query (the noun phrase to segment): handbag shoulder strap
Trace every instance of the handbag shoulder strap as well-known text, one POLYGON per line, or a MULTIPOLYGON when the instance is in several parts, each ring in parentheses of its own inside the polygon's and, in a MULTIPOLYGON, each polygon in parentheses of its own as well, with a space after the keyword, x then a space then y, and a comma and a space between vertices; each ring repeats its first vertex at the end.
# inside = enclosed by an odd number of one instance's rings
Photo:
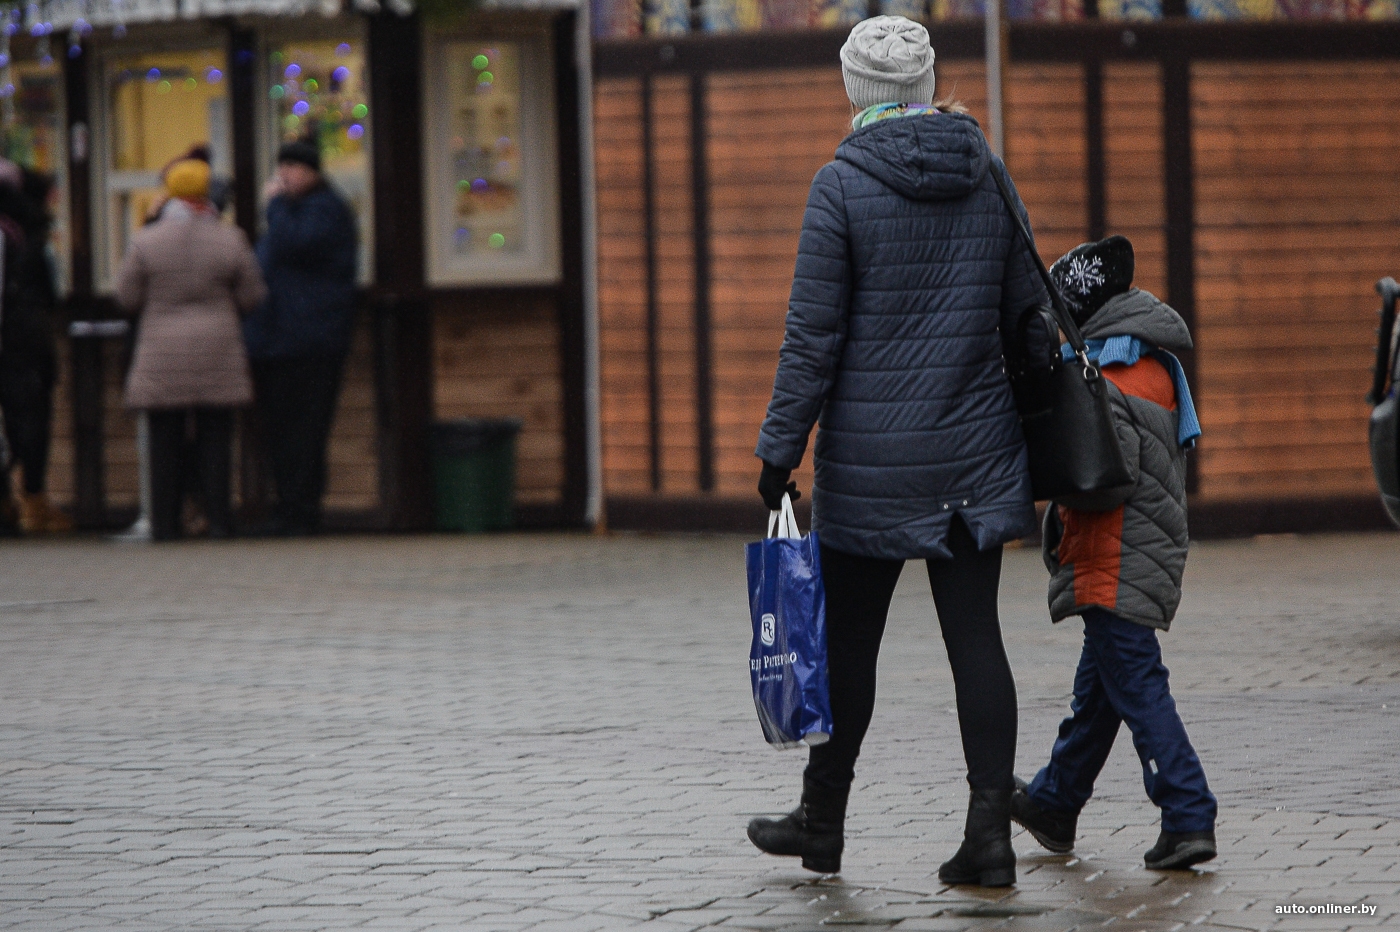
POLYGON ((1021 239, 1033 261, 1049 295, 1056 320, 1077 355, 1087 352, 1085 342, 1079 328, 1065 305, 1063 297, 1051 278, 1045 265, 1034 245, 1031 233, 1015 206, 1015 201, 1003 174, 1004 170, 993 161, 990 171, 1021 239))

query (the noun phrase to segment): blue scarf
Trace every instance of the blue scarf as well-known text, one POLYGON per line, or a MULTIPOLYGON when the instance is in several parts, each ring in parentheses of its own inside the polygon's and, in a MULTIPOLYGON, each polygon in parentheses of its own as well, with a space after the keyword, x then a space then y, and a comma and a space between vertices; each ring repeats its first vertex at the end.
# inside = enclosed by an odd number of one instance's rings
MULTIPOLYGON (((1176 392, 1179 417, 1178 442, 1185 449, 1192 449, 1202 432, 1183 367, 1174 355, 1144 342, 1138 338, 1125 335, 1085 341, 1089 358, 1101 367, 1113 364, 1134 365, 1144 354, 1155 358, 1167 368, 1172 378, 1176 392)), ((1074 353, 1069 344, 1062 344, 1062 356, 1065 361, 1074 360, 1074 353)))

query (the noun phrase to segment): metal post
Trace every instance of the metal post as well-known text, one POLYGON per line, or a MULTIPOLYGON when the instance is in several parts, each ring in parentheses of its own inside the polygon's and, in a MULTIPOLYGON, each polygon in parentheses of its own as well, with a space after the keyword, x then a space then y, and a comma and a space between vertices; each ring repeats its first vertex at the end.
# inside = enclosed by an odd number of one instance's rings
POLYGON ((576 57, 578 72, 578 108, 583 265, 584 353, 586 413, 587 485, 585 523, 600 528, 606 523, 603 508, 597 275, 596 180, 594 157, 593 78, 591 4, 581 2, 576 23, 576 57))
POLYGON ((1106 162, 1104 120, 1104 86, 1103 61, 1097 57, 1084 60, 1084 107, 1086 162, 1085 167, 1087 206, 1087 235, 1089 240, 1100 240, 1106 235, 1107 219, 1106 162))
POLYGON ((710 247, 708 144, 708 103, 706 75, 700 71, 690 75, 691 155, 692 187, 692 228, 694 259, 694 317, 698 484, 700 492, 711 493, 715 486, 714 458, 713 381, 711 348, 712 330, 710 285, 712 270, 710 247))
POLYGON ((658 292, 654 159, 653 79, 650 73, 642 75, 640 104, 641 108, 642 201, 646 300, 646 355, 649 456, 651 490, 658 493, 661 489, 661 393, 659 360, 660 322, 658 292))
POLYGON ((1004 160, 1006 155, 1003 88, 1005 83, 1006 41, 1004 0, 985 0, 984 33, 987 97, 991 141, 994 153, 1004 160))
MULTIPOLYGON (((1191 93, 1191 60, 1180 52, 1166 56, 1162 63, 1163 99, 1163 143, 1166 232, 1167 299, 1191 329, 1195 329, 1195 207, 1194 154, 1191 93)), ((1197 381, 1196 349, 1178 353, 1194 391, 1197 410, 1203 410, 1200 387, 1197 381)), ((1188 458, 1187 492, 1199 492, 1199 455, 1188 458)))

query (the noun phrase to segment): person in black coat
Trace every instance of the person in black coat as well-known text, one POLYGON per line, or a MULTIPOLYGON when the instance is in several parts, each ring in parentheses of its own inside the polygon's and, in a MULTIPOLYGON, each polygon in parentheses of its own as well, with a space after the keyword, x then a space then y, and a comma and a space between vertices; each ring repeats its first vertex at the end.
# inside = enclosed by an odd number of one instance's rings
POLYGON ((326 482, 326 451, 354 321, 357 247, 356 223, 348 204, 325 182, 316 146, 296 141, 280 147, 276 175, 268 184, 267 230, 256 249, 269 292, 267 302, 245 320, 244 334, 251 365, 262 438, 271 462, 276 495, 271 533, 300 535, 318 532, 321 522, 321 503, 326 482))
POLYGON ((1016 687, 1003 645, 997 608, 1002 545, 1033 532, 1035 519, 1025 444, 1005 368, 1003 337, 1045 293, 992 173, 1005 174, 974 119, 952 103, 934 104, 934 57, 925 27, 902 17, 880 16, 856 25, 841 52, 846 89, 856 115, 851 132, 813 181, 804 220, 773 394, 755 452, 763 462, 759 490, 769 508, 778 508, 816 424, 812 530, 818 535, 825 593, 832 728, 830 741, 811 748, 799 807, 783 819, 755 819, 748 828, 751 841, 768 853, 803 857, 804 866, 823 873, 839 871, 846 807, 860 748, 874 709, 877 658, 892 596, 906 559, 924 559, 954 679, 971 796, 963 846, 938 872, 943 882, 1005 886, 1016 881, 1009 822, 1017 725, 1016 687))
MULTIPOLYGON (((58 297, 46 250, 50 225, 46 204, 52 185, 52 179, 4 160, 0 167, 0 230, 4 233, 3 316, 0 321, 0 401, 13 462, 22 469, 23 481, 18 511, 19 527, 26 532, 58 532, 72 530, 71 519, 52 505, 47 496, 47 470, 50 451, 53 395, 57 374, 56 339, 54 313, 58 297)), ((0 477, 8 489, 8 474, 0 477)))

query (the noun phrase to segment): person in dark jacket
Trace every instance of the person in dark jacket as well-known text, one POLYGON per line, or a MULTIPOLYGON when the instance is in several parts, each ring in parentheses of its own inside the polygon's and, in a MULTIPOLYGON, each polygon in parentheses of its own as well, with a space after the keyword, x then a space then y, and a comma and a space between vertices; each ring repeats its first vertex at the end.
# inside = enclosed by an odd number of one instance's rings
POLYGON ((276 495, 271 533, 308 534, 319 531, 326 476, 326 451, 354 321, 357 248, 356 225, 350 208, 321 176, 319 151, 311 143, 293 142, 280 147, 276 175, 268 184, 267 230, 256 250, 269 291, 266 303, 245 321, 244 333, 251 362, 262 438, 271 462, 276 495))
POLYGON ((924 558, 955 682, 971 798, 963 846, 939 871, 944 882, 1008 886, 1016 880, 1009 819, 1017 722, 1016 689, 1001 637, 997 607, 1002 545, 1033 532, 1035 519, 1025 445, 1005 368, 1003 340, 1024 310, 1041 302, 1045 293, 991 173, 1005 173, 975 121, 955 106, 934 105, 933 53, 924 27, 901 17, 881 16, 857 24, 840 53, 855 127, 811 183, 774 389, 756 451, 763 464, 759 490, 769 508, 778 508, 816 423, 813 529, 819 536, 824 584, 833 729, 830 742, 811 748, 799 807, 783 819, 756 819, 748 837, 766 853, 802 856, 804 866, 824 873, 839 870, 846 805, 856 759, 874 707, 876 661, 891 598, 905 561, 924 558))
MULTIPOLYGON (((53 395, 57 374, 55 322, 56 290, 46 250, 50 224, 46 204, 53 182, 46 176, 25 170, 7 160, 0 160, 0 230, 4 233, 3 304, 3 334, 0 338, 0 399, 13 460, 22 471, 23 482, 18 507, 18 526, 26 533, 63 532, 73 528, 69 517, 52 505, 47 495, 47 472, 51 438, 53 395)), ((0 477, 8 484, 8 474, 0 477)))
POLYGON ((1050 573, 1049 604, 1053 622, 1082 615, 1085 635, 1070 715, 1061 725, 1049 761, 1030 784, 1019 783, 1012 804, 1013 817, 1049 850, 1062 854, 1073 849, 1078 815, 1089 799, 1123 721, 1127 723, 1141 762, 1147 795, 1162 811, 1160 838, 1144 857, 1149 869, 1183 869, 1214 858, 1217 803, 1174 703, 1156 632, 1168 630, 1179 605, 1188 544, 1185 454, 1201 433, 1182 365, 1171 353, 1192 347, 1189 330, 1179 314, 1149 293, 1131 287, 1135 262, 1129 240, 1117 236, 1075 248, 1050 269, 1108 382, 1118 436, 1136 482, 1095 511, 1052 506, 1046 511, 1042 549, 1050 573))

